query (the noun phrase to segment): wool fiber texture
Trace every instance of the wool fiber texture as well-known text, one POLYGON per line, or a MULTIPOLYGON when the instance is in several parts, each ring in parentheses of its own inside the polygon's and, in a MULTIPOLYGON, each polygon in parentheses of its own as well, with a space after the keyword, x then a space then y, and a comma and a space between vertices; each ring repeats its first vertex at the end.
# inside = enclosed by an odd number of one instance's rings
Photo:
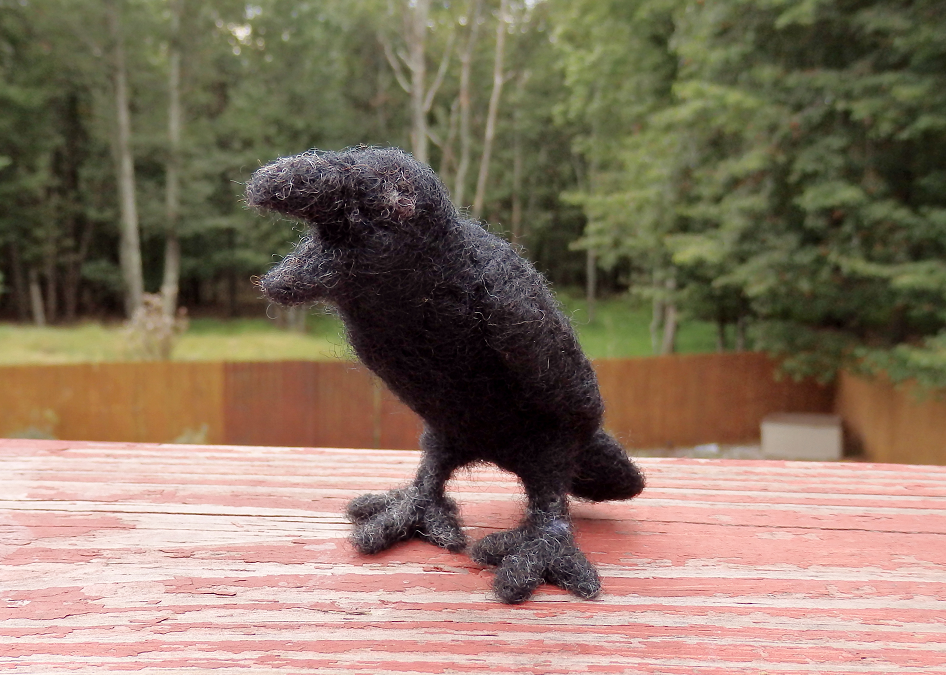
POLYGON ((461 216, 434 172, 399 149, 358 147, 336 152, 312 150, 259 168, 247 186, 248 205, 301 220, 309 226, 296 248, 259 281, 266 297, 284 306, 327 302, 340 314, 355 354, 424 420, 421 467, 411 485, 382 494, 366 494, 349 503, 353 545, 363 553, 374 553, 416 536, 455 552, 468 548, 455 503, 443 490, 454 469, 488 461, 519 476, 529 501, 523 521, 515 530, 491 534, 473 545, 470 553, 476 562, 496 567, 494 590, 502 601, 513 604, 527 600, 539 584, 547 581, 588 599, 600 592, 598 573, 574 543, 566 495, 594 501, 632 498, 644 488, 644 478, 619 444, 601 428, 603 404, 593 370, 545 279, 503 239, 487 232, 482 225, 461 216))

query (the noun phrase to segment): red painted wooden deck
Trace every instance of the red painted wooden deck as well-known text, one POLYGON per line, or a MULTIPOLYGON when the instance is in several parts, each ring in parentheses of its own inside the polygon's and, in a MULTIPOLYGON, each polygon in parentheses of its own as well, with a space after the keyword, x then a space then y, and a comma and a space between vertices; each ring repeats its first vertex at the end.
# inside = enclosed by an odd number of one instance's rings
MULTIPOLYGON (((489 598, 491 574, 458 555, 415 541, 373 557, 358 556, 345 541, 348 526, 340 514, 348 499, 366 490, 384 490, 409 479, 419 456, 414 452, 250 447, 184 446, 0 440, 0 672, 277 673, 659 673, 663 674, 946 673, 946 467, 665 459, 642 459, 650 487, 634 502, 574 506, 579 543, 602 573, 606 591, 598 601, 582 601, 545 586, 531 602, 511 608, 489 598)), ((452 482, 472 537, 515 524, 521 508, 519 491, 510 476, 479 468, 452 482)))

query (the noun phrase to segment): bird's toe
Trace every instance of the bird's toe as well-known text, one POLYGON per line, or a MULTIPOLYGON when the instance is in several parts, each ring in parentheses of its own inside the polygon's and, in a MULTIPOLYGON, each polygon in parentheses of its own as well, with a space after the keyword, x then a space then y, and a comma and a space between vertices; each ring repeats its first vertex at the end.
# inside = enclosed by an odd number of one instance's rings
POLYGON ((392 490, 382 494, 377 494, 371 493, 362 495, 350 501, 345 512, 352 522, 357 523, 363 522, 380 513, 388 509, 403 497, 402 490, 392 490))
POLYGON ((544 528, 527 525, 510 531, 495 533, 481 539, 472 547, 471 556, 476 563, 497 567, 493 588, 497 595, 504 603, 517 604, 529 599, 541 583, 548 582, 588 600, 600 594, 601 585, 597 571, 575 544, 566 522, 553 521, 552 525, 544 528))
POLYGON ((416 536, 453 552, 458 552, 466 548, 467 540, 460 526, 456 504, 444 496, 433 497, 421 493, 416 487, 412 486, 382 494, 365 494, 351 501, 346 511, 354 526, 350 539, 355 548, 363 553, 376 553, 389 547, 398 542, 407 540, 416 536))

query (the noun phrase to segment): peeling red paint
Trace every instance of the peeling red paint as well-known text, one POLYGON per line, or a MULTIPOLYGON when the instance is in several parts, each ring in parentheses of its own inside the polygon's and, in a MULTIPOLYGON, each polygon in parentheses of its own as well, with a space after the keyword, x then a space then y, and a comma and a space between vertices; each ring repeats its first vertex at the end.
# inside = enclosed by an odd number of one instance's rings
MULTIPOLYGON (((941 467, 700 460, 642 460, 651 487, 631 503, 574 505, 578 542, 602 572, 606 592, 598 601, 582 602, 554 588, 543 587, 532 602, 511 608, 489 598, 491 574, 466 558, 413 541, 376 556, 360 556, 346 541, 348 527, 340 515, 348 499, 367 490, 382 490, 410 479, 419 455, 411 452, 210 446, 175 446, 0 440, 0 672, 188 671, 226 673, 637 673, 704 675, 739 673, 946 673, 946 469, 941 467)), ((515 524, 522 512, 520 489, 510 475, 479 468, 452 482, 472 538, 515 524)))
POLYGON ((11 514, 12 520, 18 525, 30 530, 32 541, 54 538, 66 537, 70 538, 79 537, 102 529, 119 528, 131 529, 135 526, 124 521, 120 517, 109 515, 88 515, 65 513, 44 513, 25 511, 21 511, 11 514))

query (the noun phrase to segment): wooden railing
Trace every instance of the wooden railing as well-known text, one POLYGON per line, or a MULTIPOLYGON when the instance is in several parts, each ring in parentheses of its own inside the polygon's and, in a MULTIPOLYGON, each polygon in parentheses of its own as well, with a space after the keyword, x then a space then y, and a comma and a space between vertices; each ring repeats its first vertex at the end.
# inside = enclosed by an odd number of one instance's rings
MULTIPOLYGON (((162 362, 0 367, 0 436, 50 437, 77 440, 381 448, 401 449, 416 448, 421 421, 363 368, 348 362, 294 362, 216 363, 162 362)), ((630 448, 757 441, 762 417, 773 412, 830 412, 836 409, 836 388, 777 378, 775 362, 760 353, 694 355, 598 361, 595 365, 607 407, 606 427, 630 448)), ((903 392, 844 376, 837 391, 838 410, 844 417, 850 434, 873 460, 946 464, 946 403, 933 401, 913 406, 903 392), (906 429, 908 442, 899 443, 900 429, 906 429)))

